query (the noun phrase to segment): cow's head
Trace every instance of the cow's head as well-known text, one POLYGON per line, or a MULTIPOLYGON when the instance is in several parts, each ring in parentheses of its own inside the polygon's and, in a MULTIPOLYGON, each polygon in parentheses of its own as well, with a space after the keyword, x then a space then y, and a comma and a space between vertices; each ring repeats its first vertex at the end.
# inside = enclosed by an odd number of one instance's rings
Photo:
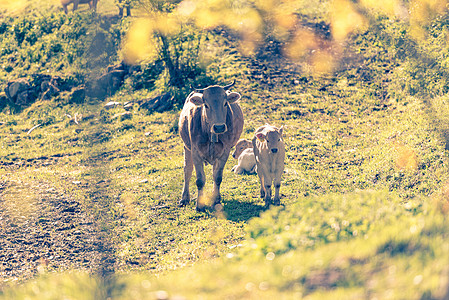
POLYGON ((197 106, 203 106, 203 114, 205 117, 206 121, 210 126, 210 130, 212 134, 220 134, 225 133, 228 129, 226 123, 227 111, 228 105, 237 101, 241 98, 241 94, 234 92, 230 92, 227 90, 235 84, 235 82, 223 87, 216 85, 208 87, 204 89, 196 89, 189 99, 194 104, 197 106))
POLYGON ((282 141, 283 126, 282 125, 279 129, 275 127, 271 126, 268 129, 263 131, 256 134, 256 136, 260 141, 268 143, 267 144, 269 152, 273 153, 274 154, 278 152, 280 144, 282 141))

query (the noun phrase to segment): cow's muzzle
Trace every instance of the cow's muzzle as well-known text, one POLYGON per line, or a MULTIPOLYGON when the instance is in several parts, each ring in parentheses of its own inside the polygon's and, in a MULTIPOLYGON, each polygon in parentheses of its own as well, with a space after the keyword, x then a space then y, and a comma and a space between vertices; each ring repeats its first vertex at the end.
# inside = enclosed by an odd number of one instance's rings
POLYGON ((226 124, 216 124, 212 126, 212 132, 216 134, 220 134, 223 133, 227 131, 227 127, 226 124))
POLYGON ((278 149, 276 148, 274 148, 272 149, 271 150, 272 153, 277 153, 278 151, 278 149))

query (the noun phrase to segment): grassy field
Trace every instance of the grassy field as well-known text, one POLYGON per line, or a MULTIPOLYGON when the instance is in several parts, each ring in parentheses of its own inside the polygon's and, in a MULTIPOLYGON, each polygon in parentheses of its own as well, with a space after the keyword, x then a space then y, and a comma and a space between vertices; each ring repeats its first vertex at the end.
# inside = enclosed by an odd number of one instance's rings
MULTIPOLYGON (((166 79, 157 77, 153 88, 136 90, 132 87, 139 78, 129 77, 118 92, 104 100, 89 98, 82 104, 69 103, 67 93, 49 100, 40 100, 18 111, 5 104, 0 119, 0 203, 1 245, 8 251, 0 256, 0 299, 402 299, 445 299, 448 295, 449 250, 447 213, 448 209, 447 96, 446 58, 449 15, 434 20, 429 38, 419 43, 404 35, 404 25, 380 18, 367 30, 349 38, 339 69, 332 73, 314 74, 305 63, 287 60, 267 47, 260 55, 244 56, 237 51, 235 40, 210 31, 206 45, 210 60, 205 73, 220 85, 236 78, 235 91, 241 92, 245 123, 242 137, 251 138, 255 129, 263 124, 284 125, 286 160, 281 189, 281 206, 267 209, 259 195, 258 175, 236 176, 230 169, 237 162, 230 157, 224 171, 222 187, 223 211, 196 212, 194 203, 182 208, 176 207, 181 195, 183 176, 182 143, 177 131, 179 105, 164 113, 150 112, 135 105, 128 115, 121 105, 109 110, 103 106, 109 101, 141 101, 159 94, 166 79), (39 243, 26 243, 26 239, 38 239, 39 243), (77 124, 70 116, 77 114, 77 124)), ((115 8, 112 0, 99 2, 99 20, 93 21, 86 7, 66 18, 54 3, 43 8, 30 7, 33 17, 25 17, 17 10, 14 17, 0 15, 1 54, 0 85, 3 91, 9 80, 46 72, 81 82, 106 66, 120 61, 120 40, 128 27, 127 21, 114 21, 115 8), (111 54, 93 62, 88 50, 94 35, 100 31, 111 41, 111 54), (13 25, 27 28, 20 46, 13 25), (48 20, 50 30, 35 41, 31 35, 44 32, 44 19, 48 20)), ((304 14, 320 19, 327 5, 314 11, 302 10, 304 14)), ((211 166, 206 166, 206 191, 212 190, 211 166)))

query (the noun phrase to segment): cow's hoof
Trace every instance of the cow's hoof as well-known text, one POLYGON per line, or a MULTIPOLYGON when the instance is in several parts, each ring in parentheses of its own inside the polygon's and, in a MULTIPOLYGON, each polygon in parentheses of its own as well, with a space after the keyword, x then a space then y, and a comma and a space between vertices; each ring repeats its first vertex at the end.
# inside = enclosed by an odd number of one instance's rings
POLYGON ((213 203, 213 207, 217 206, 215 205, 220 205, 221 203, 221 196, 219 196, 215 198, 213 203))
POLYGON ((196 207, 196 211, 199 212, 205 212, 206 208, 206 206, 202 205, 197 205, 196 207))
POLYGON ((280 200, 278 199, 274 199, 273 201, 273 205, 278 206, 280 205, 280 200))
POLYGON ((269 200, 265 199, 265 207, 267 208, 271 207, 269 206, 272 205, 271 199, 267 199, 269 200))
POLYGON ((181 207, 183 207, 189 204, 190 201, 187 199, 182 199, 184 200, 180 200, 178 203, 178 206, 181 207))

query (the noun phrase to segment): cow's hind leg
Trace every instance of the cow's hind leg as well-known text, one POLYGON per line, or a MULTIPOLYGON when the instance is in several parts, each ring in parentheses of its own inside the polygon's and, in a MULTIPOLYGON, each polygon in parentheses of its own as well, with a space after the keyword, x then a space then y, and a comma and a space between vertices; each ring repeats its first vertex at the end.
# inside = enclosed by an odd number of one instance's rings
POLYGON ((193 162, 192 158, 191 151, 185 147, 184 148, 184 183, 182 195, 181 199, 179 202, 179 206, 183 206, 187 205, 190 201, 189 185, 191 177, 192 177, 193 169, 193 162))

